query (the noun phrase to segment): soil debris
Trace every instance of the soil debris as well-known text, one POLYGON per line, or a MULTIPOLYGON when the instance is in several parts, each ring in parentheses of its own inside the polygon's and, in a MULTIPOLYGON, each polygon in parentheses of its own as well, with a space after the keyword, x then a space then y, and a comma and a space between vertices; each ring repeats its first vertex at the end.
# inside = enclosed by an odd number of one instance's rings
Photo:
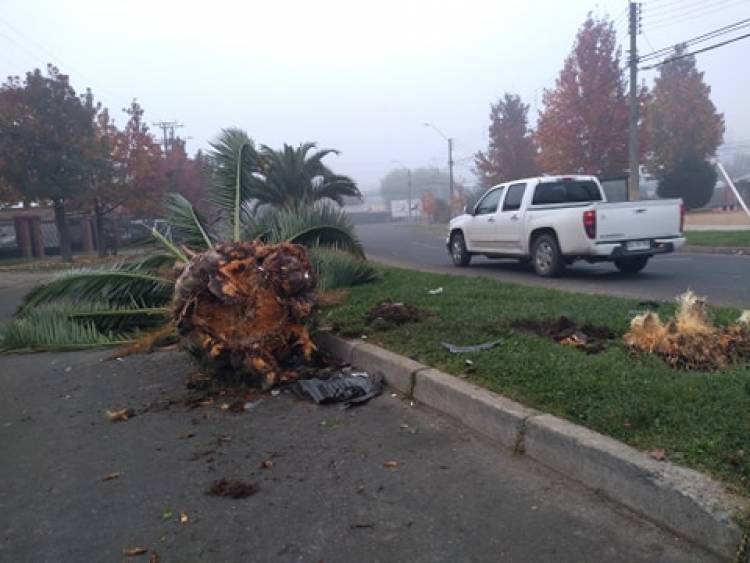
POLYGON ((606 347, 606 341, 616 338, 616 334, 608 327, 585 324, 580 326, 566 316, 561 316, 555 321, 548 321, 533 319, 522 319, 512 322, 512 328, 550 338, 562 345, 577 348, 589 354, 601 353, 606 347))
POLYGON ((112 480, 117 479, 122 475, 118 472, 113 472, 104 476, 101 480, 105 482, 112 480))
POLYGON ((230 480, 223 478, 213 482, 207 492, 209 495, 225 497, 236 499, 246 498, 257 493, 259 489, 257 485, 239 480, 230 480))
POLYGON ((632 319, 630 330, 624 337, 625 344, 633 351, 657 355, 672 367, 677 369, 710 371, 724 368, 735 362, 750 360, 750 325, 747 321, 750 317, 750 313, 746 311, 742 314, 735 324, 723 327, 714 325, 709 317, 705 298, 698 297, 691 290, 677 297, 678 310, 674 318, 664 323, 656 312, 648 312, 632 319))
POLYGON ((419 322, 430 314, 412 305, 387 299, 378 303, 367 312, 365 319, 368 324, 372 323, 378 319, 397 325, 413 322, 419 322))
POLYGON ((105 412, 107 417, 110 422, 119 422, 126 421, 136 416, 134 409, 130 408, 122 408, 124 409, 112 410, 106 410, 105 412))
POLYGON ((654 459, 658 461, 665 461, 666 459, 666 453, 664 449, 656 448, 658 449, 653 449, 649 451, 648 450, 648 455, 654 459))

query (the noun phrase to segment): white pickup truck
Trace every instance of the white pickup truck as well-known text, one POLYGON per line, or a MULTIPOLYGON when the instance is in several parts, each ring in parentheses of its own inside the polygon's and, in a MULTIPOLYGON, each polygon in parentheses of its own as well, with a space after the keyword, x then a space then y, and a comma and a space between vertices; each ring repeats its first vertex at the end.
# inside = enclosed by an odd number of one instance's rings
POLYGON ((626 273, 636 273, 643 269, 652 255, 671 252, 685 243, 683 235, 684 207, 680 199, 607 203, 605 193, 595 176, 571 176, 546 176, 512 181, 490 188, 471 211, 453 219, 446 242, 454 264, 461 267, 469 265, 473 255, 484 255, 490 258, 516 258, 525 262, 531 261, 537 274, 547 277, 559 275, 566 265, 580 259, 590 262, 613 261, 618 269, 626 273))

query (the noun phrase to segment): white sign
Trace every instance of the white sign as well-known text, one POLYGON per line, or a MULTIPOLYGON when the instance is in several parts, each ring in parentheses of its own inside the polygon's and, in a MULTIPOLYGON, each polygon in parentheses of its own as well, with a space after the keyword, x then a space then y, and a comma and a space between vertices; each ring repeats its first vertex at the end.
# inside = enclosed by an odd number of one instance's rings
POLYGON ((409 212, 409 200, 391 200, 391 214, 392 218, 407 218, 410 216, 413 218, 417 218, 421 216, 422 212, 422 203, 420 199, 411 199, 411 215, 409 212))

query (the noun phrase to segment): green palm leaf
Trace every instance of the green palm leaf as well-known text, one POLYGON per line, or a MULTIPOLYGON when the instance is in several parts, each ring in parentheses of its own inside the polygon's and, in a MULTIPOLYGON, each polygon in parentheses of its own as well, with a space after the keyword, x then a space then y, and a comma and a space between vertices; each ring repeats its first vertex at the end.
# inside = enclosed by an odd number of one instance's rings
POLYGON ((188 200, 182 195, 178 193, 170 193, 167 198, 166 205, 166 217, 172 228, 173 232, 181 242, 191 249, 198 251, 209 249, 214 247, 213 241, 210 235, 203 219, 188 200))
POLYGON ((328 248, 319 247, 309 249, 308 254, 314 269, 318 277, 318 289, 334 289, 352 286, 371 282, 378 278, 378 272, 366 261, 351 254, 328 248))
POLYGON ((136 269, 138 265, 128 264, 120 264, 104 269, 76 269, 63 273, 50 282, 34 288, 25 297, 20 312, 23 314, 33 307, 59 300, 65 300, 70 302, 93 301, 106 303, 111 305, 137 303, 153 306, 160 306, 170 301, 174 284, 174 280, 136 269))
POLYGON ((70 318, 68 314, 62 310, 43 306, 29 310, 23 317, 12 321, 0 331, 0 351, 42 350, 53 351, 69 350, 95 347, 124 345, 134 340, 135 336, 122 334, 109 331, 100 331, 93 322, 78 322, 70 318))
POLYGON ((357 237, 353 223, 346 213, 330 205, 318 203, 318 204, 295 209, 268 209, 256 217, 249 217, 243 227, 243 240, 260 239, 270 243, 281 242, 292 242, 309 247, 320 246, 331 246, 364 258, 364 252, 361 243, 357 237))
POLYGON ((254 173, 260 171, 260 163, 252 141, 244 130, 235 128, 223 129, 215 141, 211 143, 212 150, 207 153, 213 175, 213 182, 210 199, 219 209, 224 211, 233 221, 234 240, 239 240, 240 228, 241 209, 244 203, 252 198, 250 191, 255 179, 254 173))

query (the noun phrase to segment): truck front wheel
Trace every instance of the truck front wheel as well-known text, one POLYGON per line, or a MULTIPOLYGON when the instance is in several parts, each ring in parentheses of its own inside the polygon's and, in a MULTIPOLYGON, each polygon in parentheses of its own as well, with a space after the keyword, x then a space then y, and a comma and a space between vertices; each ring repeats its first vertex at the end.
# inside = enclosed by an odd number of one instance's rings
POLYGON ((565 263, 555 236, 546 233, 540 235, 534 239, 532 255, 534 269, 537 274, 544 277, 555 277, 561 274, 564 268, 565 263))
POLYGON ((640 272, 648 263, 650 256, 638 256, 632 257, 615 259, 614 262, 615 266, 622 272, 628 274, 634 274, 640 272))
POLYGON ((464 267, 468 266, 471 260, 471 256, 466 247, 464 237, 461 232, 456 232, 451 236, 450 243, 450 252, 454 265, 458 267, 464 267))

